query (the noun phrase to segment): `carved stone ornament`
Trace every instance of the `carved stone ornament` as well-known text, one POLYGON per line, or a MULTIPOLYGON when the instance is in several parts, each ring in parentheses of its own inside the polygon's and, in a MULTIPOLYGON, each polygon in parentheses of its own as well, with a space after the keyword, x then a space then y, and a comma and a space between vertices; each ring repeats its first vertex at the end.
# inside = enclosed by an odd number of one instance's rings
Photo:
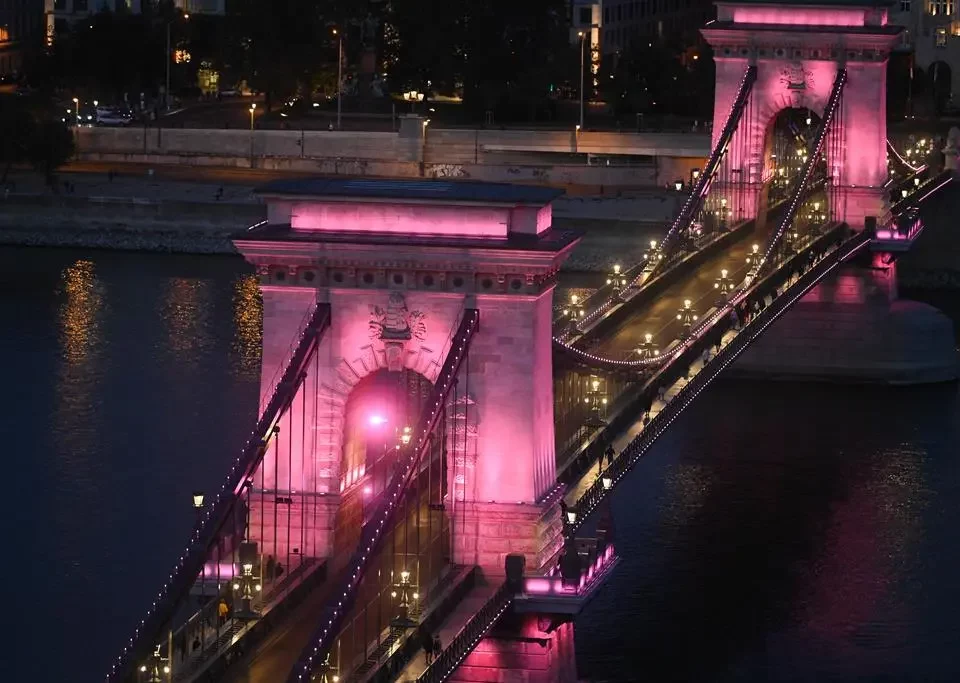
POLYGON ((798 90, 802 91, 814 85, 812 72, 804 69, 802 62, 792 62, 783 68, 781 72, 780 79, 781 84, 785 86, 787 90, 798 90))
POLYGON ((399 371, 403 365, 403 358, 407 343, 413 339, 424 341, 426 334, 425 313, 418 310, 410 311, 401 292, 391 292, 386 307, 382 308, 378 305, 371 305, 370 337, 383 343, 387 366, 390 371, 399 371))

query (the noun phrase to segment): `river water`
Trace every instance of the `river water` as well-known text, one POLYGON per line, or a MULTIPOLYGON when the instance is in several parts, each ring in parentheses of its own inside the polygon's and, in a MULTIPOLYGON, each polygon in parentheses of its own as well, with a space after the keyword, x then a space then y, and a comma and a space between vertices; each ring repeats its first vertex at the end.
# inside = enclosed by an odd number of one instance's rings
MULTIPOLYGON (((956 385, 915 388, 881 388, 726 382, 706 392, 633 472, 613 503, 622 563, 576 624, 580 676, 593 680, 790 681, 955 681, 960 679, 960 630, 953 614, 960 601, 960 459, 960 394, 956 385)), ((0 667, 3 681, 97 681, 181 552, 191 523, 190 496, 195 489, 212 490, 251 427, 257 395, 260 326, 255 279, 240 259, 0 248, 0 345, 7 399, 0 415, 0 438, 8 464, 6 527, 13 546, 7 556, 6 601, 14 633, 0 667)))

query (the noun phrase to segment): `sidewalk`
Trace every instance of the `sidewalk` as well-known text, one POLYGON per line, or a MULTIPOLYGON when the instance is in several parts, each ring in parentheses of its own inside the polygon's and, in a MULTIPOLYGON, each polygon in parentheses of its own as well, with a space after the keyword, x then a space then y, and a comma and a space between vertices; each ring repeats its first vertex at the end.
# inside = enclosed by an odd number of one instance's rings
MULTIPOLYGON (((466 624, 472 618, 497 590, 499 586, 481 578, 481 583, 472 589, 443 623, 439 630, 432 634, 439 636, 441 647, 446 648, 466 624)), ((395 680, 397 683, 414 682, 425 671, 426 667, 425 655, 421 649, 411 660, 395 680)))

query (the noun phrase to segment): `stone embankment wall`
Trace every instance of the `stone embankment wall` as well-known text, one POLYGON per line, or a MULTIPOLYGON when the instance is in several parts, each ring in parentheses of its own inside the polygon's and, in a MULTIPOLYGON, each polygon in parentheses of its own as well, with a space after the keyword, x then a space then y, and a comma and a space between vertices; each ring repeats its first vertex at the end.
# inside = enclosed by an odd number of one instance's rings
POLYGON ((586 132, 577 136, 573 131, 519 130, 434 129, 427 126, 423 134, 410 137, 399 133, 369 132, 136 128, 82 128, 77 131, 77 159, 84 161, 230 167, 303 172, 332 175, 447 178, 530 183, 615 192, 619 189, 661 186, 688 179, 693 168, 701 168, 710 150, 709 134, 682 134, 586 132), (590 163, 584 163, 585 155, 590 155, 590 163))
MULTIPOLYGON (((20 192, 0 195, 0 244, 105 248, 193 253, 235 253, 230 237, 267 217, 264 205, 257 201, 250 186, 226 186, 126 177, 111 181, 93 174, 71 174, 73 191, 53 193, 35 178, 17 178, 20 192)), ((680 206, 681 194, 661 191, 617 198, 561 197, 554 206, 555 227, 580 230, 586 236, 567 266, 571 270, 606 271, 612 254, 624 259, 641 256, 649 239, 657 239, 680 206)))

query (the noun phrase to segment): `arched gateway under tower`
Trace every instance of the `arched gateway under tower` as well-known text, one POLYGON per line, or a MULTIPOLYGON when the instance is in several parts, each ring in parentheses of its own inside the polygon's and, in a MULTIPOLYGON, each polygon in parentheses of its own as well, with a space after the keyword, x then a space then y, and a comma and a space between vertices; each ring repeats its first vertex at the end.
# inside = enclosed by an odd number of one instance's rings
POLYGON ((749 217, 762 210, 764 194, 777 179, 772 173, 767 146, 771 127, 783 110, 810 111, 818 122, 823 116, 839 71, 845 68, 846 78, 839 107, 830 124, 832 141, 828 143, 826 177, 835 218, 859 230, 869 215, 885 223, 889 215, 889 201, 883 186, 888 177, 886 157, 886 68, 891 47, 899 40, 900 27, 887 24, 887 9, 872 2, 809 0, 779 2, 745 0, 717 3, 717 18, 700 31, 713 48, 716 65, 716 88, 714 116, 714 146, 718 140, 741 85, 746 67, 756 66, 756 78, 747 105, 748 110, 730 144, 728 164, 735 170, 736 190, 743 198, 743 216, 749 217))
POLYGON ((330 306, 330 327, 318 345, 315 366, 305 372, 303 406, 290 411, 301 415, 278 433, 279 475, 273 488, 269 470, 262 485, 267 495, 251 496, 250 537, 268 551, 273 545, 269 530, 297 511, 275 511, 274 497, 305 490, 323 499, 321 518, 311 522, 304 545, 322 557, 330 554, 360 518, 363 496, 378 496, 389 477, 392 451, 415 421, 417 409, 436 379, 466 308, 479 311, 479 330, 472 340, 466 368, 446 410, 452 417, 441 449, 445 455, 432 479, 445 479, 429 505, 457 518, 452 560, 502 573, 507 553, 537 554, 542 498, 555 484, 551 333, 553 287, 559 267, 577 241, 575 234, 551 229, 551 203, 559 190, 485 184, 370 180, 276 181, 259 191, 268 206, 268 221, 234 242, 247 260, 257 267, 263 298, 263 384, 265 396, 289 351, 292 333, 317 302, 330 306), (283 459, 295 464, 284 472, 283 459), (357 506, 356 516, 344 507, 357 506))

